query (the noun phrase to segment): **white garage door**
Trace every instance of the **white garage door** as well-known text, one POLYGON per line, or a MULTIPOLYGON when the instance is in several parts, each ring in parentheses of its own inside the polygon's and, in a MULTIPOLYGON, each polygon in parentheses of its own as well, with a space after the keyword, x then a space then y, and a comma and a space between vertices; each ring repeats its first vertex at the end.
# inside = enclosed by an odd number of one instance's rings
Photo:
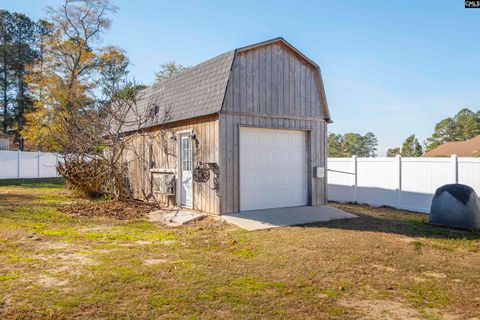
POLYGON ((306 137, 305 132, 289 130, 265 129, 241 127, 240 132, 240 210, 249 210, 307 205, 307 168, 306 137))

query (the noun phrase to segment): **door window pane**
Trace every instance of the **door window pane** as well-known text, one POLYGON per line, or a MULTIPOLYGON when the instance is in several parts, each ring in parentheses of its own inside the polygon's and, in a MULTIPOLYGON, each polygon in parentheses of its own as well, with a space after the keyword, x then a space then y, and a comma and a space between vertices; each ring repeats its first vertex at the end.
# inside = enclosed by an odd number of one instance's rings
POLYGON ((181 152, 182 160, 182 170, 185 171, 191 171, 192 169, 191 156, 192 158, 192 149, 191 151, 192 146, 191 141, 189 137, 182 137, 182 154, 181 152))

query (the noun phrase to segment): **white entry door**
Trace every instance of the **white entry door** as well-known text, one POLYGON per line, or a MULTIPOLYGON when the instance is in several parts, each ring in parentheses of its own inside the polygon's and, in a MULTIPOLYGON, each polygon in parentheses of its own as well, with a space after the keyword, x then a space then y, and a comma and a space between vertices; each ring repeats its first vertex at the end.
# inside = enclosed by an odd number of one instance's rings
POLYGON ((240 210, 250 210, 307 205, 308 198, 307 173, 307 156, 306 133, 302 131, 240 127, 240 210))
POLYGON ((179 161, 180 169, 180 204, 185 207, 192 208, 193 206, 193 195, 192 160, 192 142, 189 133, 180 135, 180 157, 179 161))

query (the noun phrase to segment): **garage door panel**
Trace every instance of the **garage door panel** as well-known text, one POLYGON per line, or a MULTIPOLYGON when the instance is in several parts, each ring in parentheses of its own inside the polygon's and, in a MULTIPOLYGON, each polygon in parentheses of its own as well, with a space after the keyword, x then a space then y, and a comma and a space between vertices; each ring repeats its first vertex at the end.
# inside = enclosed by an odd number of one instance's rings
POLYGON ((289 155, 288 151, 285 149, 282 149, 278 150, 273 150, 274 155, 273 160, 273 167, 278 169, 285 168, 289 168, 290 164, 289 155))
POLYGON ((266 149, 261 149, 257 150, 256 155, 256 165, 258 168, 271 167, 273 162, 273 156, 272 152, 270 148, 264 148, 266 149))
POLYGON ((256 204, 254 208, 255 209, 260 209, 271 208, 274 206, 273 197, 274 193, 272 192, 264 192, 266 193, 262 193, 260 197, 258 193, 257 194, 256 204))
POLYGON ((274 203, 280 207, 289 206, 290 202, 291 203, 289 191, 277 191, 273 193, 274 203))
POLYGON ((240 128, 240 210, 248 210, 306 205, 307 201, 307 183, 306 174, 307 170, 306 141, 306 136, 304 132, 300 131, 269 129, 247 128, 240 128))
POLYGON ((261 188, 268 188, 269 191, 273 188, 273 172, 264 170, 256 170, 257 184, 257 191, 261 191, 261 188))
POLYGON ((242 210, 250 210, 256 208, 257 205, 256 200, 256 193, 252 192, 244 192, 243 191, 242 196, 244 199, 246 205, 244 209, 242 210))
POLYGON ((242 158, 241 167, 248 168, 255 168, 256 166, 256 148, 246 147, 242 149, 243 156, 242 158))
POLYGON ((242 145, 245 146, 254 146, 257 144, 256 141, 256 137, 255 132, 249 131, 244 131, 246 132, 242 132, 242 145))
POLYGON ((257 179, 256 174, 256 170, 246 170, 242 172, 244 173, 242 177, 242 184, 241 189, 242 191, 248 188, 250 189, 256 187, 257 179))
POLYGON ((288 155, 289 157, 290 162, 290 166, 293 168, 297 168, 305 166, 304 165, 305 159, 305 155, 300 151, 291 150, 288 155))
POLYGON ((299 204, 297 205, 302 205, 305 201, 304 197, 304 193, 300 191, 296 190, 295 190, 290 193, 291 198, 291 202, 294 203, 299 204))
POLYGON ((303 146, 305 143, 305 136, 303 133, 302 135, 298 134, 290 134, 289 137, 289 145, 292 146, 303 146))
POLYGON ((303 176, 303 173, 299 171, 295 171, 297 172, 290 172, 290 177, 289 184, 292 186, 302 186, 305 184, 305 180, 303 176))
POLYGON ((256 136, 257 145, 264 146, 269 146, 273 145, 274 138, 274 134, 271 132, 267 132, 257 135, 256 136))
POLYGON ((289 170, 284 170, 286 169, 282 170, 278 170, 278 171, 273 177, 273 183, 276 188, 280 190, 288 189, 288 185, 290 184, 290 174, 289 170))
POLYGON ((289 137, 290 135, 286 132, 277 132, 274 139, 274 145, 279 146, 284 146, 289 144, 289 137))

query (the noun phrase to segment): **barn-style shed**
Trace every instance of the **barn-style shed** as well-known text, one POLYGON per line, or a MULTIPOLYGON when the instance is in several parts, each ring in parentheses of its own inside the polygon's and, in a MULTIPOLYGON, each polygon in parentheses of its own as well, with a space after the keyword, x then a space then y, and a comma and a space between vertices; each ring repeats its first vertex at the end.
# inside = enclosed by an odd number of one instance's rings
POLYGON ((166 204, 180 206, 215 214, 270 208, 326 204, 326 148, 327 124, 330 120, 320 69, 315 63, 282 38, 277 38, 227 52, 193 67, 169 80, 152 86, 140 92, 137 103, 140 110, 152 117, 143 130, 144 134, 132 139, 137 152, 129 151, 124 156, 131 188, 136 198, 149 199, 154 198, 166 204), (148 166, 144 165, 138 158, 138 154, 148 155, 148 166))

